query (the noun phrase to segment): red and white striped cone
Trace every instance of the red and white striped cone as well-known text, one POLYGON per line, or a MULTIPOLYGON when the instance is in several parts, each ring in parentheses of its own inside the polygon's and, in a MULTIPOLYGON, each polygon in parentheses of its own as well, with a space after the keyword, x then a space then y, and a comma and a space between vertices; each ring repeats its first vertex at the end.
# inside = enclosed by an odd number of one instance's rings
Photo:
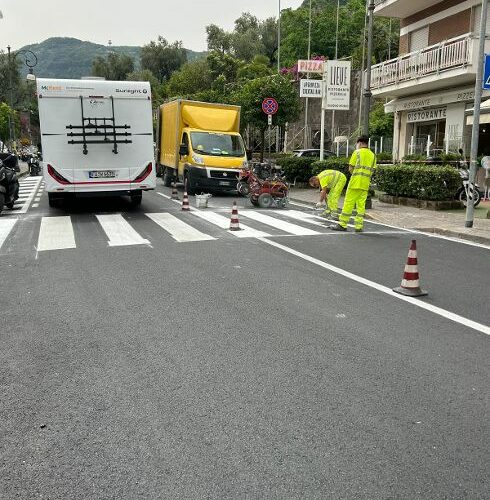
POLYGON ((230 225, 229 231, 237 231, 241 230, 239 226, 238 211, 236 201, 234 201, 232 211, 230 225))
POLYGON ((180 199, 179 198, 176 183, 174 182, 172 182, 172 186, 171 199, 176 200, 180 199))
POLYGON ((185 186, 184 191, 182 203, 182 211, 190 211, 189 199, 188 196, 187 192, 187 188, 185 186))
POLYGON ((416 297, 428 295, 428 293, 420 288, 416 243, 416 240, 412 240, 409 251, 406 265, 405 265, 403 277, 400 287, 394 288, 393 291, 407 296, 416 297))

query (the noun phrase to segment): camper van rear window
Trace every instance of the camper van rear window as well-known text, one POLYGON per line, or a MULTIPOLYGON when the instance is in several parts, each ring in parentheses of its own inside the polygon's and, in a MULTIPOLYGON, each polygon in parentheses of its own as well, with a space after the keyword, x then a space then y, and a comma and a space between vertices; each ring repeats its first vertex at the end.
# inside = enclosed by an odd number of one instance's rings
POLYGON ((123 144, 131 144, 131 126, 127 124, 117 124, 115 116, 114 100, 111 95, 111 104, 112 116, 102 117, 94 117, 86 116, 84 108, 84 97, 80 95, 81 119, 81 124, 69 124, 65 127, 70 131, 66 134, 69 139, 67 144, 76 145, 82 145, 82 151, 84 155, 88 155, 88 149, 89 145, 99 145, 103 144, 112 146, 112 153, 118 154, 118 145, 123 144))

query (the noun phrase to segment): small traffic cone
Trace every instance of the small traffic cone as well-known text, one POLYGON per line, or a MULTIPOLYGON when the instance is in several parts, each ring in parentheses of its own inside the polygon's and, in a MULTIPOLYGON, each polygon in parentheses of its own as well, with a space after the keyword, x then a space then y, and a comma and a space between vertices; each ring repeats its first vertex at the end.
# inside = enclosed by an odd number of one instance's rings
POLYGON ((180 199, 179 198, 176 183, 174 182, 173 181, 171 187, 172 185, 171 199, 176 200, 180 199))
POLYGON ((187 192, 187 188, 185 186, 184 191, 182 203, 182 211, 190 211, 189 199, 188 196, 187 192))
POLYGON ((394 288, 393 291, 411 297, 416 297, 428 295, 428 293, 420 288, 416 244, 416 240, 412 240, 408 254, 407 262, 404 269, 403 278, 400 287, 394 288))
POLYGON ((238 210, 236 201, 234 201, 232 211, 230 225, 229 231, 240 231, 238 215, 238 210))

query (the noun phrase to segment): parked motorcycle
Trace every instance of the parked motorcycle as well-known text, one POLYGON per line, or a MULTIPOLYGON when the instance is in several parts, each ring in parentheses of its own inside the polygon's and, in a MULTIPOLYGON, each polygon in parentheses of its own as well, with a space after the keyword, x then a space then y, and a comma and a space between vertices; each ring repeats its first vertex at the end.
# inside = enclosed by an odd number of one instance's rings
POLYGON ((15 202, 19 197, 19 182, 16 174, 19 170, 17 158, 13 155, 9 155, 1 159, 0 157, 0 213, 3 209, 5 204, 9 209, 13 209, 15 202))
POLYGON ((461 162, 458 166, 458 171, 462 179, 462 184, 458 190, 455 195, 455 199, 461 201, 465 207, 468 205, 468 199, 473 200, 474 207, 478 206, 483 196, 483 192, 480 187, 476 184, 470 185, 469 178, 469 172, 466 163, 461 162))
POLYGON ((28 160, 29 174, 31 176, 36 176, 41 175, 41 171, 40 160, 39 155, 31 154, 28 160))

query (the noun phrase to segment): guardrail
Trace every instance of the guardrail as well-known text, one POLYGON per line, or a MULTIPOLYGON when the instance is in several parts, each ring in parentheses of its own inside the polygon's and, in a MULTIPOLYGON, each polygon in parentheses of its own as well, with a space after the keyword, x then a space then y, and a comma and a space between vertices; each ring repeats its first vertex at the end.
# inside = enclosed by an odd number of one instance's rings
POLYGON ((467 34, 399 57, 373 66, 372 69, 372 88, 374 89, 409 81, 426 76, 436 75, 442 72, 471 64, 472 37, 471 34, 467 34))

